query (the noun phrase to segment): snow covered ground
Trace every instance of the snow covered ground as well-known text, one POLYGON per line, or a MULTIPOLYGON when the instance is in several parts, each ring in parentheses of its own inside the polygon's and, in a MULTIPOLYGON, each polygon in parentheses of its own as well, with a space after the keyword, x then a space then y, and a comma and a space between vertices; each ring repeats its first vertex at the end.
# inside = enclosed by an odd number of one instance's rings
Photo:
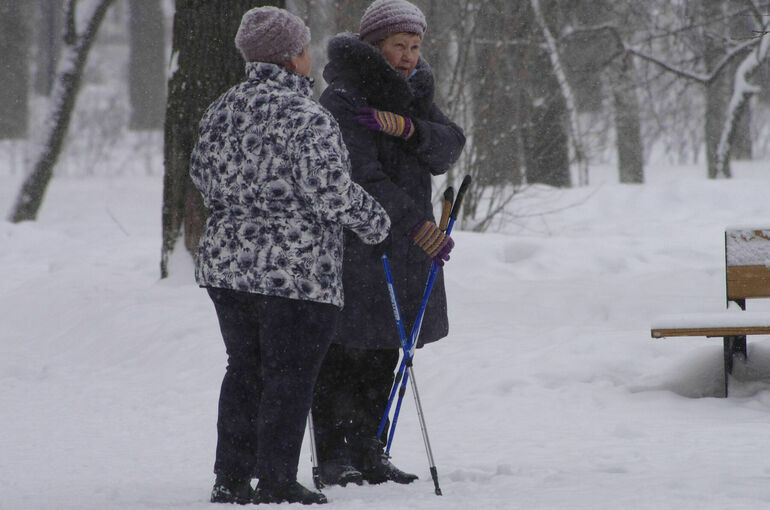
MULTIPOLYGON (((757 509, 770 505, 770 338, 750 338, 748 364, 737 364, 729 399, 718 398, 723 380, 720 339, 650 339, 649 326, 657 315, 724 310, 723 230, 732 224, 770 226, 768 162, 737 164, 733 181, 708 181, 703 168, 649 165, 645 186, 617 185, 611 168, 592 168, 593 186, 565 191, 530 190, 511 206, 520 215, 499 233, 456 232, 457 245, 446 271, 451 319, 451 336, 417 353, 414 366, 444 496, 435 497, 410 390, 393 447, 395 464, 422 477, 412 486, 383 485, 327 489, 331 509, 400 509, 757 509)), ((65 176, 54 179, 37 223, 0 224, 0 509, 204 509, 210 506, 217 397, 225 359, 212 305, 193 281, 188 260, 170 280, 159 281, 161 178, 159 169, 152 175, 65 176)), ((19 173, 0 168, 0 211, 6 215, 20 183, 19 173)), ((310 457, 306 447, 300 466, 300 481, 311 485, 310 457)), ((750 310, 764 311, 770 304, 750 303, 750 310)))

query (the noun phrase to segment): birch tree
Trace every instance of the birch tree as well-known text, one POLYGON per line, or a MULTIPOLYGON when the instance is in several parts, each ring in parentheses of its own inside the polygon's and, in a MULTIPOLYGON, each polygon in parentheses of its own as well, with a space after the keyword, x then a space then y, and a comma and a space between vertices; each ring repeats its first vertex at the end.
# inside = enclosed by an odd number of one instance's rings
MULTIPOLYGON (((522 134, 526 184, 543 184, 555 187, 571 187, 573 183, 570 171, 568 117, 566 101, 545 42, 544 33, 538 25, 534 11, 529 0, 519 0, 513 21, 516 28, 512 55, 516 62, 517 69, 515 75, 520 92, 521 115, 517 120, 517 128, 522 134)), ((550 1, 543 14, 546 24, 558 27, 560 23, 558 2, 550 1)))
POLYGON ((715 158, 716 175, 730 175, 727 167, 730 157, 731 145, 737 128, 737 124, 751 96, 759 92, 761 88, 749 80, 755 75, 761 64, 766 60, 770 46, 770 35, 767 22, 763 21, 765 18, 757 8, 755 12, 757 16, 757 21, 761 23, 761 29, 757 31, 759 42, 749 54, 740 62, 735 73, 733 91, 725 115, 725 120, 723 124, 717 147, 715 158))
POLYGON ((572 88, 567 78, 566 72, 562 63, 562 58, 560 50, 543 13, 540 0, 530 0, 535 20, 540 27, 545 41, 545 47, 551 63, 555 77, 565 102, 569 129, 569 137, 573 152, 573 157, 578 169, 578 184, 583 185, 588 185, 588 164, 582 140, 582 132, 577 109, 572 88))
POLYGON ((35 220, 44 198, 45 193, 64 142, 76 101, 87 57, 102 21, 113 0, 99 0, 85 18, 84 27, 79 32, 76 20, 76 10, 79 0, 68 0, 65 5, 65 24, 64 45, 59 69, 49 103, 49 110, 42 143, 31 172, 24 181, 18 194, 10 216, 12 222, 35 220))

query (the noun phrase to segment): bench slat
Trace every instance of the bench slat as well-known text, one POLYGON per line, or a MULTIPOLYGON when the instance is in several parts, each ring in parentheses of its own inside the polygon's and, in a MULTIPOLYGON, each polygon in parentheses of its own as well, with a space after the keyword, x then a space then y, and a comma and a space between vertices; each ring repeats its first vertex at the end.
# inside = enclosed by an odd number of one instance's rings
POLYGON ((728 265, 726 268, 726 287, 727 299, 732 300, 736 299, 759 298, 765 298, 770 297, 770 267, 762 265, 742 266, 734 266, 728 265))
POLYGON ((653 338, 677 337, 694 336, 717 337, 734 336, 761 335, 770 334, 770 326, 722 326, 718 327, 695 327, 673 328, 660 328, 652 329, 651 334, 653 338))

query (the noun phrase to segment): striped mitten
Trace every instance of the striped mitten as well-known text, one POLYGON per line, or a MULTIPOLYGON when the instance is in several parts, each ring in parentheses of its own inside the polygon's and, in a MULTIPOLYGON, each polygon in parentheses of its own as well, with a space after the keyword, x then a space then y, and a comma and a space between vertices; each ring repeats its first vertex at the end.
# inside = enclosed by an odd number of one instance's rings
POLYGON ((450 237, 440 230, 436 223, 426 219, 421 222, 413 228, 409 234, 409 238, 418 246, 439 266, 443 266, 445 262, 450 259, 449 255, 454 245, 454 241, 450 237))
POLYGON ((383 132, 383 133, 406 140, 410 138, 414 132, 414 126, 410 118, 386 111, 383 111, 368 107, 358 109, 355 118, 356 121, 371 130, 383 132))

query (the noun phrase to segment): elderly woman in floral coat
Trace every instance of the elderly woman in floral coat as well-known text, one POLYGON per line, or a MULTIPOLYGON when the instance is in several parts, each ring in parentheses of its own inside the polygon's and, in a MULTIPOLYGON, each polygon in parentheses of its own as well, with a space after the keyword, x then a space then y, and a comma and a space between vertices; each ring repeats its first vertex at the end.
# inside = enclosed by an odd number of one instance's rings
POLYGON ((389 233, 390 219, 380 205, 349 177, 349 157, 334 118, 311 97, 309 31, 300 19, 282 9, 267 7, 249 10, 243 17, 235 42, 246 61, 246 80, 230 89, 211 105, 200 122, 199 139, 191 157, 190 174, 211 213, 196 258, 196 281, 207 289, 215 307, 229 360, 220 393, 214 487, 211 502, 260 503, 287 502, 326 503, 325 495, 306 489, 296 481, 298 459, 314 384, 343 303, 342 281, 343 227, 366 244, 381 243, 389 233), (250 486, 253 475, 260 479, 254 492, 250 486))
MULTIPOLYGON (((339 34, 328 45, 329 62, 323 73, 329 85, 319 100, 337 119, 351 157, 353 180, 363 186, 387 211, 393 224, 389 240, 374 249, 353 236, 346 235, 343 280, 347 300, 334 339, 321 370, 314 396, 313 409, 321 477, 325 484, 411 482, 418 477, 400 470, 383 454, 384 437, 376 437, 399 358, 399 342, 380 256, 384 247, 390 260, 398 302, 407 329, 415 322, 431 264, 414 241, 425 230, 436 229, 431 198, 431 176, 445 173, 459 157, 466 141, 462 130, 442 113, 434 102, 434 77, 428 64, 419 55, 426 24, 422 11, 406 0, 377 0, 368 7, 361 18, 359 34, 339 34)), ((448 334, 447 308, 443 272, 439 271, 422 324, 420 345, 440 339, 448 334)), ((434 260, 442 266, 453 243, 450 239, 434 260)))

